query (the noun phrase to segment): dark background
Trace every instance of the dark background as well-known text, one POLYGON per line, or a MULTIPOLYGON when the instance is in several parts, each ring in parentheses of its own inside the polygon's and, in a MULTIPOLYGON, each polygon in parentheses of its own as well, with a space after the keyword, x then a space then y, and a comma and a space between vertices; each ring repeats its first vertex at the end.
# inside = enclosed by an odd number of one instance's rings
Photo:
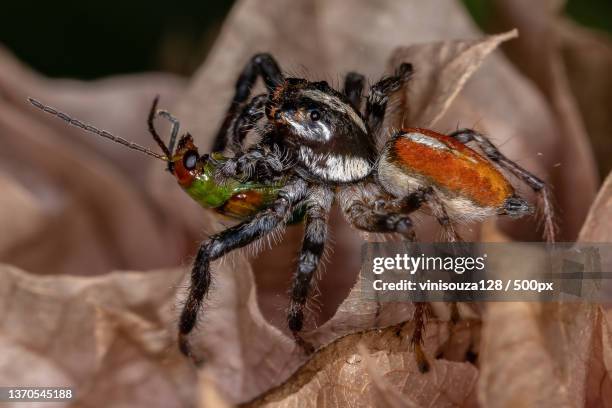
MULTIPOLYGON (((114 74, 158 70, 188 75, 197 67, 212 44, 224 19, 231 7, 233 0, 176 0, 170 3, 154 0, 115 0, 93 1, 57 0, 49 2, 5 1, 0 12, 0 43, 7 47, 23 61, 37 70, 52 77, 71 77, 87 79, 114 74)), ((612 0, 568 0, 565 12, 583 25, 612 32, 612 0)), ((485 26, 491 13, 491 0, 462 0, 480 25, 485 26)))

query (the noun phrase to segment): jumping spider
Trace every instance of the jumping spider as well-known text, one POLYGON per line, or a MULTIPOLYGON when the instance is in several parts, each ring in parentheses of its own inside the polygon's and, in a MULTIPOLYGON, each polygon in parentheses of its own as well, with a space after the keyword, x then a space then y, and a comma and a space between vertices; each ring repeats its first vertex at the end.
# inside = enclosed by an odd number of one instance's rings
MULTIPOLYGON (((348 223, 360 230, 379 233, 398 233, 408 240, 416 240, 410 214, 426 203, 451 242, 461 240, 454 228, 454 222, 479 221, 494 215, 507 215, 514 218, 533 213, 532 207, 520 197, 500 169, 509 171, 538 193, 543 205, 545 237, 550 241, 554 240, 553 216, 548 187, 544 182, 504 156, 485 136, 471 129, 464 129, 445 135, 427 129, 407 128, 395 131, 381 151, 377 151, 375 141, 386 131, 382 127, 389 96, 409 80, 413 72, 411 64, 401 64, 393 75, 382 79, 370 87, 364 111, 360 110, 364 77, 353 72, 347 76, 343 93, 336 91, 325 82, 312 82, 305 79, 284 77, 272 56, 259 53, 248 62, 238 79, 235 94, 215 141, 213 151, 234 150, 235 155, 217 168, 219 179, 283 180, 277 196, 267 207, 237 225, 209 237, 200 247, 192 270, 191 285, 179 322, 179 345, 184 354, 191 355, 187 336, 194 328, 211 280, 210 263, 235 249, 243 247, 284 226, 298 207, 305 209, 305 232, 296 271, 293 278, 287 321, 296 341, 308 351, 309 347, 300 337, 309 290, 326 242, 328 217, 332 204, 338 202, 348 223), (250 91, 258 77, 262 78, 268 92, 250 98, 250 91), (260 133, 260 141, 248 148, 243 148, 244 137, 254 129, 260 133), (290 159, 292 166, 283 166, 279 154, 290 159), (466 145, 473 141, 483 153, 478 153, 466 145)), ((420 355, 424 307, 417 307, 415 314, 416 328, 412 339, 420 355)))
MULTIPOLYGON (((515 189, 500 170, 507 170, 530 187, 539 195, 544 222, 544 236, 550 242, 554 241, 553 213, 549 189, 544 182, 504 156, 485 136, 471 129, 463 129, 444 135, 428 129, 404 128, 393 132, 379 152, 375 141, 384 137, 383 123, 390 95, 409 80, 413 72, 410 64, 401 64, 392 76, 385 77, 372 85, 361 113, 364 77, 356 73, 347 74, 342 94, 325 83, 285 77, 274 59, 269 54, 258 54, 251 58, 238 78, 235 94, 215 140, 211 154, 200 155, 189 133, 178 139, 179 122, 166 111, 157 111, 157 99, 153 102, 148 121, 150 132, 164 154, 159 154, 102 130, 85 124, 31 98, 33 105, 76 126, 167 162, 167 168, 191 197, 203 206, 242 222, 210 237, 200 245, 192 270, 190 288, 180 317, 178 340, 181 351, 194 359, 188 340, 211 283, 210 263, 231 251, 248 245, 290 223, 304 221, 305 231, 297 268, 293 278, 287 321, 296 341, 308 352, 312 349, 300 336, 311 282, 322 256, 327 235, 328 214, 334 201, 339 204, 348 223, 359 230, 380 233, 397 233, 410 242, 416 239, 410 214, 426 204, 450 241, 460 241, 453 224, 482 220, 493 215, 506 215, 515 218, 533 213, 532 207, 515 193, 515 189), (161 115, 173 123, 169 144, 165 144, 155 129, 154 119, 161 115), (267 92, 248 99, 258 76, 263 79, 267 92), (246 136, 255 131, 260 139, 248 148, 246 136), (466 145, 471 141, 480 149, 481 154, 466 145), (229 158, 223 155, 224 150, 233 150, 234 156, 229 158)), ((427 364, 422 348, 426 306, 417 302, 414 313, 412 342, 420 369, 426 370, 427 364)))

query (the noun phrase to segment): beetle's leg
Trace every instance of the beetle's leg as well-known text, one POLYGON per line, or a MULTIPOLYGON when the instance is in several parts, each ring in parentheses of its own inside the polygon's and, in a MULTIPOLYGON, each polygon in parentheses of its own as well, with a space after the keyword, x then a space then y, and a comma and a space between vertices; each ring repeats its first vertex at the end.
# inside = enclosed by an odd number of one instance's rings
POLYGON ((170 139, 168 145, 168 149, 172 155, 174 152, 174 147, 178 134, 180 127, 180 123, 178 119, 174 117, 171 113, 165 110, 158 110, 156 114, 158 116, 164 117, 166 119, 172 124, 171 130, 171 134, 170 139))
POLYGON ((359 73, 353 72, 349 72, 345 78, 343 91, 344 95, 348 98, 352 106, 359 112, 361 108, 361 98, 364 86, 365 81, 365 77, 359 73))
POLYGON ((231 148, 237 154, 243 151, 243 143, 247 135, 255 126, 256 122, 264 116, 264 110, 268 95, 266 94, 261 94, 252 98, 250 102, 244 106, 240 114, 233 123, 232 139, 231 148))
POLYGON ((402 63, 397 69, 394 75, 383 78, 371 86, 369 94, 366 101, 365 118, 370 130, 373 135, 377 136, 382 126, 389 98, 391 94, 400 89, 403 84, 410 79, 413 72, 412 64, 406 63, 402 63))
POLYGON ((287 317, 288 325, 298 343, 308 352, 312 352, 312 346, 304 342, 298 334, 303 329, 304 309, 312 282, 313 277, 318 267, 323 252, 327 234, 327 226, 328 216, 334 196, 333 191, 326 187, 312 187, 309 192, 309 199, 306 205, 304 237, 296 271, 294 275, 291 293, 291 299, 287 317))
MULTIPOLYGON (((147 121, 148 129, 152 136, 163 152, 166 157, 170 160, 172 153, 165 144, 160 136, 157 131, 154 124, 154 120, 157 114, 157 108, 159 100, 159 96, 156 96, 153 101, 150 109, 147 121)), ((169 161, 168 167, 171 166, 169 161)))
POLYGON ((552 204, 552 195, 550 191, 550 187, 543 181, 503 155, 495 145, 485 136, 471 129, 460 129, 448 135, 465 144, 469 142, 474 141, 489 159, 503 168, 509 171, 528 185, 537 194, 541 204, 540 207, 542 212, 544 227, 544 237, 547 242, 555 242, 556 228, 554 214, 554 208, 552 204))
POLYGON ((261 76, 268 92, 271 92, 275 87, 283 82, 284 78, 277 63, 271 55, 263 53, 254 55, 245 66, 236 83, 234 96, 232 100, 216 137, 212 149, 213 152, 221 152, 226 148, 228 141, 228 132, 234 119, 239 113, 244 103, 248 100, 253 86, 258 76, 261 76))
POLYGON ((211 280, 210 263, 231 251, 245 246, 264 236, 284 224, 290 216, 293 205, 302 199, 307 193, 307 183, 300 179, 296 179, 280 190, 277 198, 270 207, 258 213, 251 219, 212 236, 202 244, 198 252, 191 274, 191 283, 185 303, 180 317, 178 339, 180 350, 186 355, 193 358, 187 337, 196 325, 198 313, 202 305, 203 300, 209 289, 211 280))

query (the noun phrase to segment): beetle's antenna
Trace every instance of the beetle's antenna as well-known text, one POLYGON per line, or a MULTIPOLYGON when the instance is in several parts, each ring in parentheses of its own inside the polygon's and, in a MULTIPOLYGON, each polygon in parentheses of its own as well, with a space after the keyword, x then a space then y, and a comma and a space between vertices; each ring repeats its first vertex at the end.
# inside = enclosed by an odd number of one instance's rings
POLYGON ((133 142, 131 142, 123 138, 114 135, 104 130, 102 130, 73 118, 64 113, 59 111, 52 107, 43 104, 37 100, 32 98, 28 98, 28 101, 37 108, 43 111, 59 118, 74 126, 108 139, 132 149, 139 151, 148 155, 164 161, 169 161, 168 156, 161 155, 133 142))

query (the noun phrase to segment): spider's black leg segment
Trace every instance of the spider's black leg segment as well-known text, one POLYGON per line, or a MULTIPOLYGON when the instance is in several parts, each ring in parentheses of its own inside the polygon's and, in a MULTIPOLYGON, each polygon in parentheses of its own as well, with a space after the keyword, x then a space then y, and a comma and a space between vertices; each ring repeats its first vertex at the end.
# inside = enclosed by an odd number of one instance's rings
POLYGON ((384 120, 387 104, 391 94, 400 89, 403 84, 410 79, 413 72, 412 64, 406 63, 402 63, 397 69, 394 75, 383 78, 371 86, 369 95, 366 101, 365 118, 368 125, 373 135, 378 135, 384 120))
POLYGON ((328 216, 334 196, 333 191, 327 187, 317 186, 311 188, 306 206, 304 237, 296 271, 294 275, 291 293, 291 299, 287 319, 289 328, 292 332, 296 341, 308 353, 312 351, 312 346, 304 342, 298 334, 303 329, 304 310, 313 277, 318 267, 323 252, 327 234, 327 226, 328 216))
POLYGON ((280 190, 278 197, 269 208, 258 213, 253 218, 212 236, 202 244, 198 252, 191 274, 191 283, 186 301, 180 317, 178 339, 180 349, 183 354, 193 358, 187 337, 196 325, 198 313, 202 305, 203 300, 208 292, 211 280, 210 263, 231 251, 245 246, 264 236, 284 224, 290 216, 293 205, 305 197, 307 190, 307 183, 297 177, 280 190))
POLYGON ((359 73, 353 72, 349 72, 345 78, 343 93, 349 100, 352 106, 359 112, 361 108, 361 98, 364 86, 365 81, 365 77, 359 73))
MULTIPOLYGON (((485 136, 471 129, 461 129, 454 132, 449 135, 464 144, 469 142, 474 141, 489 159, 503 168, 509 171, 529 186, 537 194, 540 201, 543 218, 544 228, 544 237, 547 242, 555 242, 556 227, 555 223, 554 210, 550 188, 545 182, 523 168, 503 155, 495 145, 485 136)), ((514 207, 515 201, 509 200, 508 204, 507 213, 512 216, 514 214, 519 216, 525 214, 523 204, 516 207, 521 210, 521 214, 516 214, 517 212, 514 207)))
POLYGON ((268 92, 271 92, 275 87, 283 82, 284 78, 278 65, 271 55, 263 53, 254 55, 243 69, 236 83, 234 96, 231 102, 221 126, 216 136, 212 149, 213 152, 219 152, 224 150, 228 142, 228 132, 232 123, 241 110, 244 103, 248 100, 253 86, 258 77, 261 76, 268 92))
POLYGON ((252 98, 250 102, 244 106, 240 114, 233 123, 232 140, 231 146, 233 151, 236 153, 243 151, 243 142, 247 135, 255 126, 256 122, 264 116, 264 110, 268 95, 266 94, 261 94, 252 98))

